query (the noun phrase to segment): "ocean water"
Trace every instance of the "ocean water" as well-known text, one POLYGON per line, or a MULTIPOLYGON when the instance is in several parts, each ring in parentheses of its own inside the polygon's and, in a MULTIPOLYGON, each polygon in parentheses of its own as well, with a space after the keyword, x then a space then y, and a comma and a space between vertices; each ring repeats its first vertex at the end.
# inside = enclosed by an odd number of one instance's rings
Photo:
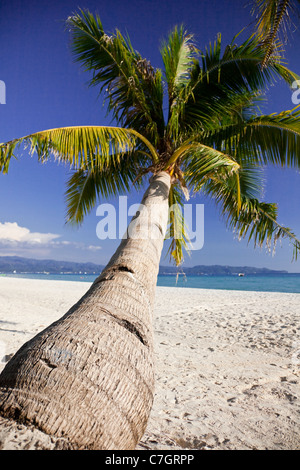
MULTIPOLYGON (((266 275, 245 275, 243 278, 236 275, 220 276, 216 275, 186 276, 180 275, 176 281, 176 276, 172 275, 159 275, 157 285, 160 286, 188 288, 218 289, 229 290, 258 291, 296 293, 300 293, 300 274, 270 274, 266 275)), ((97 275, 69 274, 9 274, 10 277, 36 279, 72 281, 93 283, 97 275)))

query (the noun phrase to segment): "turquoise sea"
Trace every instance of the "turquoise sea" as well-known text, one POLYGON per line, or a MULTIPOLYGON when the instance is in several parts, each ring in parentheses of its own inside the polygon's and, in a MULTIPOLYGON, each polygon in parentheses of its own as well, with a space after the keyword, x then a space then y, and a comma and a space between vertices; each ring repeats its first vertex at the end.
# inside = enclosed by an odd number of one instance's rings
MULTIPOLYGON (((159 275, 157 286, 192 288, 216 289, 233 290, 258 291, 296 293, 300 293, 300 273, 298 274, 279 274, 257 275, 247 275, 240 277, 236 275, 220 276, 203 275, 199 276, 187 276, 179 275, 177 283, 175 275, 159 275)), ((10 277, 50 280, 58 280, 84 282, 92 283, 95 279, 97 275, 69 274, 9 274, 10 277)))

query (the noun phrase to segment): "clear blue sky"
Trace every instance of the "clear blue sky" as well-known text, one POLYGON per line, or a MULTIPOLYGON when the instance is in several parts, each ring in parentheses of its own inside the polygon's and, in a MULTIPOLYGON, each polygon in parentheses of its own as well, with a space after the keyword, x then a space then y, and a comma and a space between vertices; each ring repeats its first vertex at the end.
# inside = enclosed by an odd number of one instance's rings
MULTIPOLYGON (((64 23, 67 17, 79 8, 87 8, 92 12, 98 12, 107 31, 111 32, 117 27, 123 32, 128 32, 134 47, 156 67, 162 67, 159 49, 160 42, 175 25, 183 23, 188 31, 194 34, 199 47, 203 47, 216 38, 217 33, 222 32, 223 44, 230 42, 233 36, 252 21, 249 7, 245 7, 243 0, 184 0, 131 0, 127 1, 113 0, 60 0, 0 0, 0 79, 6 83, 6 105, 0 105, 0 142, 49 128, 73 125, 100 125, 111 124, 99 99, 97 90, 87 87, 88 77, 73 60, 69 45, 69 36, 64 23)), ((41 166, 23 150, 18 161, 13 161, 8 175, 0 175, 0 255, 10 255, 78 261, 91 261, 101 264, 107 263, 119 241, 99 241, 96 235, 96 227, 99 219, 96 215, 96 209, 87 217, 83 225, 77 229, 66 226, 64 195, 68 169, 53 162, 41 166)), ((185 265, 208 264, 263 266, 273 269, 285 269, 291 272, 300 272, 300 261, 291 264, 292 250, 287 240, 277 247, 275 256, 270 255, 266 250, 254 249, 252 244, 237 240, 221 221, 213 202, 198 197, 192 202, 205 204, 205 239, 203 249, 192 252, 191 258, 186 257, 185 265)), ((265 201, 279 203, 279 221, 284 225, 290 227, 300 236, 299 202, 300 198, 300 175, 296 171, 271 168, 266 171, 265 201)), ((292 92, 283 84, 271 88, 268 94, 269 102, 263 112, 276 112, 294 107, 291 100, 292 92)), ((296 30, 286 53, 291 69, 300 74, 300 60, 299 56, 300 34, 296 30)), ((132 191, 128 204, 136 203, 141 196, 132 191)), ((168 264, 164 249, 161 264, 168 264)))

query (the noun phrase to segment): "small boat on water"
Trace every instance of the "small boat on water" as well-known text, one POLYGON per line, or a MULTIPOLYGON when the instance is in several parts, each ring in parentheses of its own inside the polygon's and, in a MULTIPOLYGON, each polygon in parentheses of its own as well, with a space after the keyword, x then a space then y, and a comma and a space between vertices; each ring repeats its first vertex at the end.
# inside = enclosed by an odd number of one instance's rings
POLYGON ((238 276, 240 277, 244 277, 244 273, 239 273, 238 276))

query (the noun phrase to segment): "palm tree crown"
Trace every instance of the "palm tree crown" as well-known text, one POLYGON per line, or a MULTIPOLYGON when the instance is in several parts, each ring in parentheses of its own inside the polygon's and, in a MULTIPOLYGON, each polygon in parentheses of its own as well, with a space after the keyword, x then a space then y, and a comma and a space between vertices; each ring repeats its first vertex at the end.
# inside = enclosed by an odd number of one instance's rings
MULTIPOLYGON (((142 186, 149 172, 155 174, 162 170, 167 171, 173 178, 168 202, 181 206, 188 192, 202 192, 214 198, 228 225, 242 237, 246 237, 258 245, 274 243, 280 237, 288 237, 293 244, 295 257, 300 249, 300 243, 291 230, 277 223, 277 204, 259 201, 262 182, 262 167, 267 164, 300 168, 300 112, 297 108, 277 114, 261 115, 259 108, 266 86, 281 78, 290 85, 299 77, 288 69, 280 55, 267 53, 269 45, 262 40, 260 34, 255 34, 237 45, 239 35, 233 38, 232 43, 223 48, 220 34, 205 50, 198 49, 192 36, 181 27, 175 27, 161 47, 164 71, 155 68, 134 49, 128 37, 124 37, 118 30, 112 35, 105 33, 100 18, 86 11, 81 11, 68 19, 74 56, 88 72, 92 72, 90 84, 99 87, 106 97, 108 111, 119 127, 97 126, 60 128, 40 132, 3 144, 0 148, 0 163, 2 171, 6 172, 17 145, 27 141, 32 151, 37 151, 40 160, 46 160, 52 152, 59 160, 69 162, 73 170, 66 192, 69 221, 79 223, 94 206, 98 198, 127 190, 134 184, 142 186), (167 100, 168 113, 163 112, 167 100)), ((183 261, 183 248, 188 248, 188 239, 181 211, 171 211, 169 224, 170 252, 178 265, 183 261), (180 238, 174 236, 179 227, 180 238)))

